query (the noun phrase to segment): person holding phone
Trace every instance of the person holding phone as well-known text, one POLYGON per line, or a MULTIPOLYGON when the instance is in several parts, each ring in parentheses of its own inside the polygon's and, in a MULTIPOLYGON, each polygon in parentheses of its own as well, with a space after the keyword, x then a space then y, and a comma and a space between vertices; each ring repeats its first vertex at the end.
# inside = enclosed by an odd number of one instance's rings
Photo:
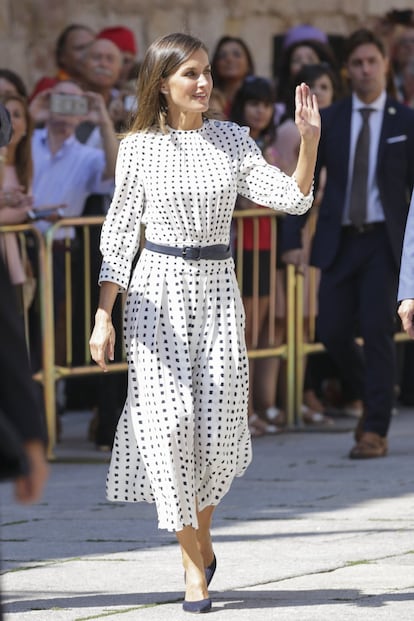
MULTIPOLYGON (((102 97, 97 93, 83 91, 76 83, 69 81, 61 81, 51 89, 42 92, 31 102, 31 109, 36 121, 44 123, 44 127, 35 130, 32 142, 32 151, 34 167, 33 188, 34 201, 33 210, 35 218, 38 210, 53 209, 57 214, 47 219, 59 218, 59 209, 64 208, 64 217, 78 217, 82 215, 87 196, 92 193, 107 194, 113 192, 115 164, 119 143, 102 97), (79 143, 74 132, 83 119, 87 119, 100 127, 103 140, 103 149, 95 148, 79 143)), ((65 239, 71 239, 71 254, 74 264, 77 258, 75 234, 75 228, 62 227, 55 232, 53 245, 54 257, 54 297, 56 324, 56 356, 59 363, 64 362, 65 354, 62 328, 65 321, 65 239)), ((36 226, 43 234, 50 228, 51 222, 41 218, 36 222, 36 226)))
MULTIPOLYGON (((32 143, 34 170, 33 190, 34 194, 34 210, 65 205, 65 217, 76 217, 82 214, 86 197, 91 193, 109 193, 113 188, 115 165, 119 144, 103 99, 98 93, 84 92, 76 83, 69 81, 61 81, 53 89, 41 92, 31 103, 31 111, 36 121, 44 123, 44 128, 35 130, 32 143), (83 119, 100 126, 103 142, 103 149, 98 149, 81 144, 76 138, 75 130, 83 119)), ((64 239, 69 233, 63 229, 56 233, 56 239, 64 239)), ((45 223, 39 225, 40 231, 45 232, 49 225, 45 223)), ((70 237, 75 236, 72 230, 70 237)))

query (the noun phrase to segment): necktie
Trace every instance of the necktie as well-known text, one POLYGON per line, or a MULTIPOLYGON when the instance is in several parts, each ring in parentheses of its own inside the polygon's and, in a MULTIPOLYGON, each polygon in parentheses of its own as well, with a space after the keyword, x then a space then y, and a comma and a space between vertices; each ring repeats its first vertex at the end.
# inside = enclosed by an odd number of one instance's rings
POLYGON ((354 157, 354 164, 350 196, 349 213, 350 222, 357 227, 361 227, 365 223, 367 206, 367 191, 369 164, 369 157, 370 135, 369 118, 370 114, 373 110, 370 108, 362 108, 358 111, 362 114, 362 126, 357 141, 354 157))

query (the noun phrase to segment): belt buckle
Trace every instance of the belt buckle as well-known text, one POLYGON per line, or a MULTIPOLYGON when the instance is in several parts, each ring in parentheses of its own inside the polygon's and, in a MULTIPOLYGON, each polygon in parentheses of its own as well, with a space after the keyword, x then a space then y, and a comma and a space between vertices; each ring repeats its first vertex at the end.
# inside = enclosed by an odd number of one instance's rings
POLYGON ((199 261, 201 257, 201 248, 199 247, 184 247, 182 250, 182 258, 185 260, 192 260, 199 261))

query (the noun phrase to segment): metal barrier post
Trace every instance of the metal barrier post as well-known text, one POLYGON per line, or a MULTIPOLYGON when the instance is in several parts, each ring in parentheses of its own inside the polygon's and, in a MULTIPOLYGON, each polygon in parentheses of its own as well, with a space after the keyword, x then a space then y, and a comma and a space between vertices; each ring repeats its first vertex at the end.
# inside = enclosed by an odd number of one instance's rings
POLYGON ((304 359, 305 355, 304 344, 304 331, 303 326, 304 318, 303 314, 304 302, 304 276, 296 270, 295 273, 295 322, 295 383, 295 422, 300 424, 302 420, 301 408, 303 400, 304 366, 304 359))
POLYGON ((286 402, 286 408, 287 422, 289 426, 294 426, 296 418, 296 386, 295 349, 296 345, 295 338, 296 311, 295 278, 295 267, 289 264, 286 269, 287 274, 286 291, 286 302, 287 306, 286 313, 286 402))
POLYGON ((41 264, 43 267, 43 278, 40 278, 40 297, 41 319, 41 327, 43 350, 43 371, 42 378, 44 390, 44 396, 49 443, 48 448, 48 459, 54 459, 54 449, 56 442, 56 393, 55 344, 55 328, 54 305, 53 276, 53 227, 47 233, 45 237, 45 256, 41 258, 41 264))

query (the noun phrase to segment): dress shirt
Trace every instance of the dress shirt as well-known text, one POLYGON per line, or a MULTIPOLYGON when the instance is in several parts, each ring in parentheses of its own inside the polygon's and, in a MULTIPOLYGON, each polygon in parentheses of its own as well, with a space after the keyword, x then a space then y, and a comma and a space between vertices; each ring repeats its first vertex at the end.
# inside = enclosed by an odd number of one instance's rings
MULTIPOLYGON (((47 129, 39 129, 34 132, 32 143, 32 153, 34 165, 33 190, 34 198, 34 208, 45 209, 50 205, 65 204, 64 217, 77 217, 82 215, 86 198, 91 194, 109 194, 114 192, 114 179, 101 180, 106 167, 105 155, 102 150, 83 145, 73 136, 68 138, 57 153, 52 154, 49 147, 47 129)), ((73 238, 75 234, 74 230, 67 227, 56 231, 54 239, 62 239, 68 236, 73 238)), ((35 224, 42 233, 52 226, 49 222, 40 220, 35 224)))
POLYGON ((348 172, 348 178, 344 211, 343 220, 344 225, 350 224, 349 211, 350 192, 352 179, 355 149, 358 138, 362 125, 362 114, 358 111, 362 108, 370 108, 372 111, 369 117, 370 135, 370 147, 368 180, 367 197, 367 222, 375 222, 384 221, 385 217, 380 198, 376 175, 378 150, 386 98, 385 90, 377 99, 368 105, 360 100, 354 93, 352 97, 352 110, 350 144, 350 154, 348 172))

